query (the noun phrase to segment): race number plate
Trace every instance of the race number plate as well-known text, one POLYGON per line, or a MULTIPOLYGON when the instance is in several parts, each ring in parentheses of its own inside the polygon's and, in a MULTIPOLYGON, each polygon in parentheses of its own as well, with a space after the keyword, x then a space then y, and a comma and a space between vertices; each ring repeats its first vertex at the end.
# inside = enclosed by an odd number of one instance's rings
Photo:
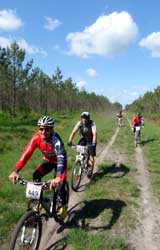
POLYGON ((36 185, 32 183, 27 183, 26 192, 26 198, 39 200, 40 198, 42 187, 41 185, 36 185))

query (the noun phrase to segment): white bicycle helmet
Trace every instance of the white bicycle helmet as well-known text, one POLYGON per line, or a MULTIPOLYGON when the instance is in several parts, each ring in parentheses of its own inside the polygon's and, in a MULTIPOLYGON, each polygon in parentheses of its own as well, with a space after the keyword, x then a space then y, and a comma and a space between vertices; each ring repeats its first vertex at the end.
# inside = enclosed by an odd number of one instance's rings
POLYGON ((46 116, 44 116, 40 118, 37 123, 38 126, 46 126, 53 127, 54 125, 54 119, 50 118, 52 117, 46 116))
POLYGON ((81 118, 84 118, 82 117, 90 119, 90 113, 85 111, 86 112, 82 112, 81 114, 81 118))

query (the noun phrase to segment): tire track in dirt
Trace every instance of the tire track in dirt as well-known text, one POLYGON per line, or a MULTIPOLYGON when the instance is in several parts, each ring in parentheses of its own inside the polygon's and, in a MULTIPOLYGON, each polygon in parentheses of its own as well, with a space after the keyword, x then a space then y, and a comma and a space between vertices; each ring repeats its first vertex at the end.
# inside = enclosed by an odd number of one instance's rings
MULTIPOLYGON (((67 249, 65 245, 64 247, 64 242, 62 241, 67 233, 68 229, 63 227, 56 223, 55 223, 54 219, 49 219, 48 221, 44 221, 43 226, 43 231, 42 235, 43 235, 39 249, 40 250, 52 250, 57 249, 55 250, 62 249, 67 249)), ((68 220, 70 220, 74 215, 80 208, 81 203, 83 200, 83 194, 85 190, 86 185, 88 185, 90 181, 85 175, 82 179, 81 186, 79 190, 79 192, 74 192, 70 190, 70 196, 68 212, 69 216, 68 220)), ((97 171, 96 165, 100 164, 103 162, 107 155, 110 148, 114 143, 116 138, 119 131, 119 128, 117 128, 114 134, 107 145, 102 151, 98 153, 98 158, 97 156, 96 161, 94 173, 97 171)))
POLYGON ((160 212, 158 208, 158 205, 155 200, 153 194, 148 172, 146 166, 147 165, 144 158, 142 149, 139 145, 135 150, 136 156, 137 175, 137 179, 139 186, 140 190, 139 211, 137 215, 138 217, 138 223, 137 227, 135 231, 132 235, 131 241, 133 246, 133 249, 138 250, 160 250, 160 212))

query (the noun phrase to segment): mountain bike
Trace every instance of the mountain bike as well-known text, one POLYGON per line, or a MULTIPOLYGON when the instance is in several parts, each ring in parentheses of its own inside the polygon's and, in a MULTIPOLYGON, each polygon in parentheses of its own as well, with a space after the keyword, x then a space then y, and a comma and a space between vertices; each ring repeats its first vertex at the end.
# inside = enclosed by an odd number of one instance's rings
MULTIPOLYGON (((19 250, 23 249, 30 250, 38 250, 41 238, 42 230, 42 218, 44 217, 46 220, 50 218, 54 218, 57 223, 63 224, 64 222, 58 213, 60 207, 62 207, 62 201, 59 193, 56 187, 51 192, 47 191, 51 196, 44 196, 44 190, 49 189, 49 182, 31 182, 20 177, 18 183, 22 185, 26 188, 27 208, 26 212, 22 216, 19 220, 12 234, 10 244, 10 250, 19 250)), ((67 194, 66 200, 68 204, 69 196, 69 189, 67 181, 65 187, 67 194)))
POLYGON ((140 134, 141 126, 135 126, 134 139, 135 137, 135 146, 137 147, 140 143, 140 134))
POLYGON ((76 158, 74 163, 72 167, 71 182, 71 188, 75 191, 79 190, 77 189, 79 188, 83 173, 86 173, 87 175, 89 168, 89 163, 88 165, 89 159, 88 150, 88 146, 77 145, 73 145, 72 148, 76 149, 76 158))

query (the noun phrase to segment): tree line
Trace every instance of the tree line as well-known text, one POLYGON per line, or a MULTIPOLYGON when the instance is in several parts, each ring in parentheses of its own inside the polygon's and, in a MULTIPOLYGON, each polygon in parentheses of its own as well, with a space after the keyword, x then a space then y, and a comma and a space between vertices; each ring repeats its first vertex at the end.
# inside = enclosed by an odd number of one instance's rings
POLYGON ((126 106, 126 109, 131 111, 134 112, 154 113, 160 113, 160 86, 159 86, 153 91, 147 92, 142 96, 144 97, 140 97, 131 104, 126 106))
POLYGON ((21 49, 17 43, 13 42, 9 47, 5 48, 0 46, 0 111, 8 112, 12 115, 15 116, 17 112, 22 111, 28 112, 33 111, 37 112, 60 111, 64 111, 87 110, 98 111, 113 110, 117 110, 122 108, 121 104, 117 103, 111 103, 108 98, 101 95, 97 95, 93 92, 88 94, 85 89, 79 90, 76 85, 70 76, 68 79, 63 80, 62 70, 58 66, 53 75, 50 77, 46 74, 38 67, 33 67, 33 59, 24 64, 26 54, 25 50, 21 49))

